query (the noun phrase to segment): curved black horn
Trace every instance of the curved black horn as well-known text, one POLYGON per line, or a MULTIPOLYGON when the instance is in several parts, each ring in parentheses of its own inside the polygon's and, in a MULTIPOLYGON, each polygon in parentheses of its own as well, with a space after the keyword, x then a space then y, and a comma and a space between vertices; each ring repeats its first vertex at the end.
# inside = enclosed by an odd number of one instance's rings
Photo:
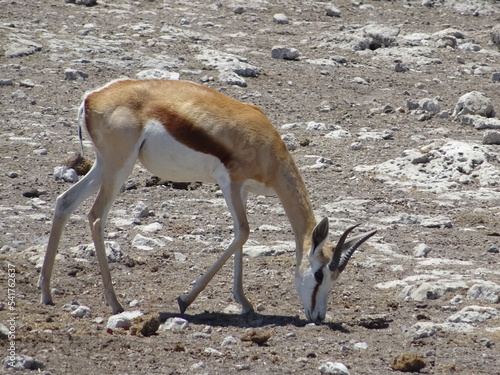
POLYGON ((338 267, 339 272, 342 273, 345 268, 352 255, 357 248, 376 233, 376 230, 375 230, 371 232, 357 240, 356 242, 349 247, 349 249, 344 252, 340 260, 338 267))
POLYGON ((329 270, 334 271, 338 268, 342 253, 342 249, 344 245, 346 239, 349 233, 353 230, 358 226, 361 224, 356 224, 356 225, 349 227, 342 235, 337 243, 331 262, 329 264, 329 270))

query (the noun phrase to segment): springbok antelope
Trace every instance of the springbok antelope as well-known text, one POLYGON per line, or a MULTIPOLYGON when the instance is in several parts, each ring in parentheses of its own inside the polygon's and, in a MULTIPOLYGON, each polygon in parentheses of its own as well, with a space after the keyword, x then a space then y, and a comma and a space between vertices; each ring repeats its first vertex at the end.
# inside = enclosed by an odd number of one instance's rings
POLYGON ((97 196, 88 216, 104 287, 105 297, 114 314, 124 311, 115 294, 106 258, 103 234, 107 217, 112 203, 138 160, 152 173, 164 179, 183 182, 196 181, 218 183, 234 221, 234 239, 225 251, 194 285, 189 293, 177 298, 182 314, 230 257, 234 254, 233 296, 242 307, 243 314, 254 310, 244 293, 242 275, 242 248, 249 236, 249 226, 246 214, 246 201, 248 192, 267 195, 276 194, 284 207, 295 237, 296 251, 295 285, 308 319, 316 322, 325 319, 329 290, 344 269, 354 251, 376 232, 372 231, 347 240, 347 236, 356 226, 348 228, 335 246, 325 246, 329 229, 328 219, 324 218, 317 225, 305 185, 296 165, 279 134, 264 114, 257 106, 236 101, 211 88, 185 81, 125 79, 111 82, 102 88, 86 94, 79 110, 79 130, 84 129, 93 141, 97 160, 86 176, 57 198, 54 216, 46 253, 38 284, 41 289, 41 303, 52 304, 50 281, 58 245, 66 222, 71 214, 84 200, 97 191, 97 196), (303 253, 308 250, 306 259, 303 253))

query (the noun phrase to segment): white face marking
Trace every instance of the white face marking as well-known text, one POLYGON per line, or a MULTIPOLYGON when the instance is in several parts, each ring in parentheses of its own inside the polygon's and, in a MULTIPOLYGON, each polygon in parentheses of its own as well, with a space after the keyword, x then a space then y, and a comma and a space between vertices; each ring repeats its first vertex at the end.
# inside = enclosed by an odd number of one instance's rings
POLYGON ((296 274, 295 281, 296 289, 301 300, 305 311, 306 317, 313 322, 318 322, 325 319, 328 301, 328 296, 333 283, 331 276, 331 271, 326 267, 320 267, 316 266, 314 272, 313 270, 314 265, 307 268, 303 274, 296 274))

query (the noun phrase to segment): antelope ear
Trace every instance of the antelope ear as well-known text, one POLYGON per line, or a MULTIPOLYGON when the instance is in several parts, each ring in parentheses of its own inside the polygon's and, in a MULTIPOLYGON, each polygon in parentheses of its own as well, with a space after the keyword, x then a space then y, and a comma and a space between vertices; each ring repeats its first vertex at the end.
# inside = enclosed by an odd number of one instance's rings
POLYGON ((312 245, 309 256, 315 255, 314 254, 317 250, 322 248, 323 245, 327 239, 329 230, 329 222, 327 217, 324 217, 315 227, 312 234, 312 245))

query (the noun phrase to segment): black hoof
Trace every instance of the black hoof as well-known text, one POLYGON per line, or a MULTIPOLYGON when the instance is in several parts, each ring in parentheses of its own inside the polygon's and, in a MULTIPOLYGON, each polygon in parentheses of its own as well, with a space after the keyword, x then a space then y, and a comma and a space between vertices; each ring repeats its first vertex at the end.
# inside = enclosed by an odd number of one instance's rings
POLYGON ((181 315, 182 313, 183 315, 189 305, 185 303, 182 299, 182 296, 179 296, 177 300, 179 307, 181 315))

